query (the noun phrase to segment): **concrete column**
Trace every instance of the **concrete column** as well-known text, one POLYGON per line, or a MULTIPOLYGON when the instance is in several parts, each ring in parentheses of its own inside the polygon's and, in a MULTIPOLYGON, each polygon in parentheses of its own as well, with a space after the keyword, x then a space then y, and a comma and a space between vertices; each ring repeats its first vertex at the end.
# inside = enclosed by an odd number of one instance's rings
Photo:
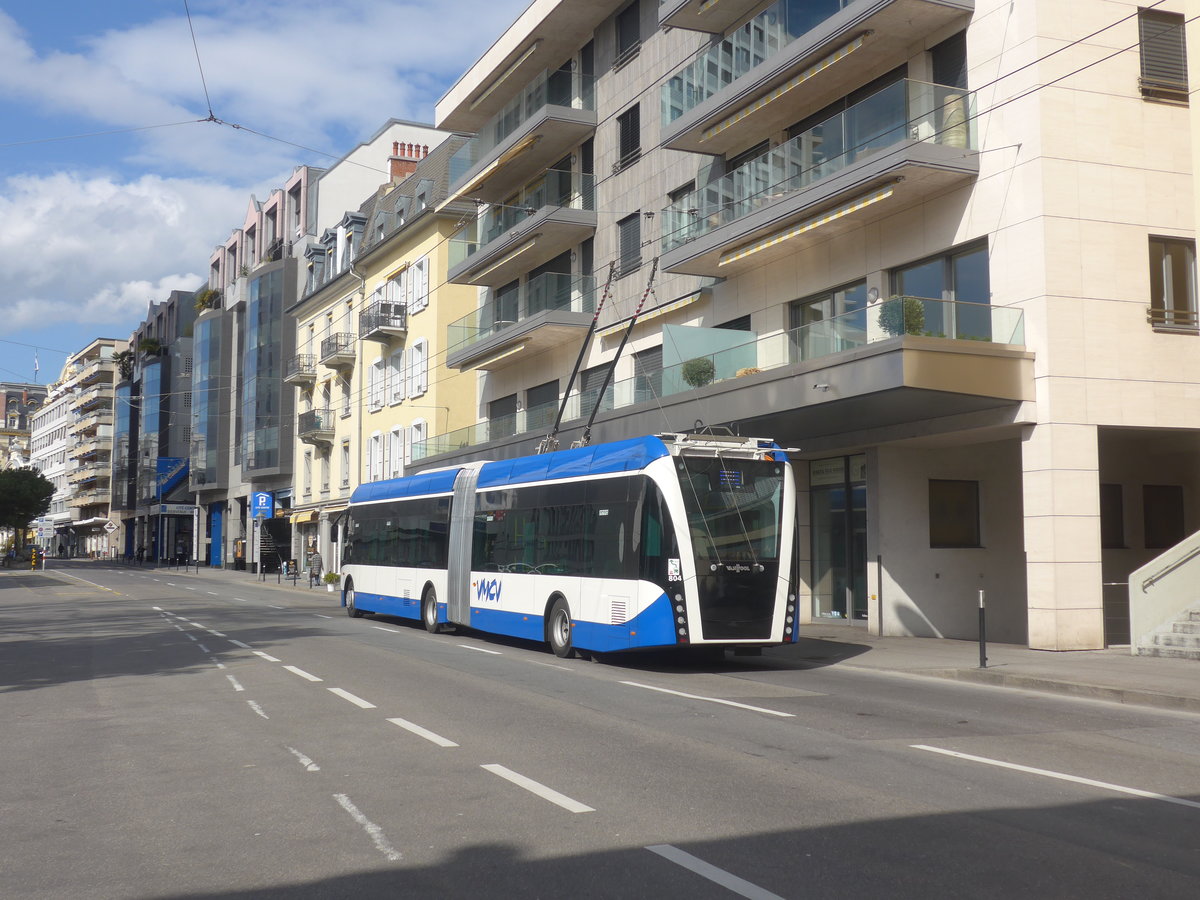
POLYGON ((1091 425, 1044 424, 1025 428, 1022 446, 1024 529, 1028 594, 1028 645, 1034 649, 1059 650, 1100 649, 1104 644, 1099 493, 1098 429, 1091 425))

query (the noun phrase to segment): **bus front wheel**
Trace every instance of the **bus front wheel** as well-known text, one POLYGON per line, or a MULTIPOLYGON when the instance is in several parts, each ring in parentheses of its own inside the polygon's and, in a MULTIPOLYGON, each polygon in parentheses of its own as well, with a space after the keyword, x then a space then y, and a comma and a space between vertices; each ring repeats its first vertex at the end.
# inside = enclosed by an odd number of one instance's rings
POLYGON ((355 594, 352 581, 348 580, 344 592, 344 603, 348 616, 354 618, 358 618, 363 616, 363 612, 356 607, 355 602, 355 594))
POLYGON ((552 606, 547 619, 547 637, 555 655, 561 658, 572 658, 575 654, 572 644, 572 622, 569 607, 565 599, 559 597, 552 606))

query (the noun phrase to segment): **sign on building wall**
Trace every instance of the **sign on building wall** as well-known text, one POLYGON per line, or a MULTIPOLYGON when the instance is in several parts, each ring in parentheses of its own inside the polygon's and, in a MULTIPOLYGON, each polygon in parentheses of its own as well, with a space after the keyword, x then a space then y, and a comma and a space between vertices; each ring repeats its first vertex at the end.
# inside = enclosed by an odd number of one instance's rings
POLYGON ((260 518, 258 517, 270 518, 274 518, 274 496, 272 492, 254 492, 251 497, 251 512, 252 518, 260 518))

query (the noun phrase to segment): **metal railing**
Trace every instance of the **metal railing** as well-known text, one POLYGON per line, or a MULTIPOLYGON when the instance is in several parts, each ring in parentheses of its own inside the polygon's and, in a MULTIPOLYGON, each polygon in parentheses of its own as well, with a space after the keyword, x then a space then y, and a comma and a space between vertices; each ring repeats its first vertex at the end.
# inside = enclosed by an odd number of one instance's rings
POLYGON ((552 272, 542 274, 522 284, 515 290, 500 296, 494 295, 489 302, 449 325, 447 346, 449 354, 465 349, 538 313, 549 310, 567 310, 584 313, 593 313, 595 308, 595 279, 590 276, 578 276, 552 272))

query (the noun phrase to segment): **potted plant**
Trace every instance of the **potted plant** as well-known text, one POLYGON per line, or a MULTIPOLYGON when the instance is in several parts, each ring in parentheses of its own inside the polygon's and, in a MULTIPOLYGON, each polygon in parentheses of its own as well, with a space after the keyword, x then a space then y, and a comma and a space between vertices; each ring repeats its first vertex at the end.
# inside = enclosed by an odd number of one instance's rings
POLYGON ((197 312, 219 307, 221 299, 221 291, 209 287, 205 287, 196 293, 194 299, 194 305, 197 312))
POLYGON ((335 572, 326 572, 322 577, 322 581, 327 585, 327 592, 333 592, 340 581, 340 575, 335 572))
POLYGON ((891 336, 899 336, 905 334, 920 334, 924 331, 925 317, 924 304, 920 298, 909 296, 893 296, 881 304, 878 320, 879 325, 885 333, 891 336))
POLYGON ((697 357, 683 363, 681 373, 683 380, 693 388, 698 388, 710 384, 715 376, 715 365, 711 358, 705 357, 697 357))

